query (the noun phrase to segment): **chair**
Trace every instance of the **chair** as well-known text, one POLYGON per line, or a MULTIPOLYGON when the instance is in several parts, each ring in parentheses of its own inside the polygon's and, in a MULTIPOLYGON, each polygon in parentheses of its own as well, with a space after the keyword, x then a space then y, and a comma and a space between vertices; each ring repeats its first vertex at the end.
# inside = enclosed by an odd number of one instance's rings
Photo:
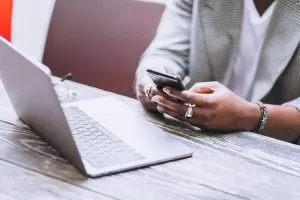
POLYGON ((132 86, 134 78, 134 74, 140 57, 154 36, 164 5, 132 0, 63 0, 57 2, 54 9, 53 16, 49 29, 44 56, 44 63, 52 68, 53 75, 62 76, 68 72, 72 72, 74 76, 74 80, 79 82, 124 95, 133 97, 133 91, 132 86))

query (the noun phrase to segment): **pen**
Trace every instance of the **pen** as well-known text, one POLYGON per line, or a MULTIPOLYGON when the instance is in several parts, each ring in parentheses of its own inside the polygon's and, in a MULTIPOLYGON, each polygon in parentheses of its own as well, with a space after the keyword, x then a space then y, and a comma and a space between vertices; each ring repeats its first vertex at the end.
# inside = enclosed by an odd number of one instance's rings
POLYGON ((62 82, 68 79, 72 79, 72 75, 73 77, 72 73, 68 73, 62 77, 60 81, 61 82, 62 82))

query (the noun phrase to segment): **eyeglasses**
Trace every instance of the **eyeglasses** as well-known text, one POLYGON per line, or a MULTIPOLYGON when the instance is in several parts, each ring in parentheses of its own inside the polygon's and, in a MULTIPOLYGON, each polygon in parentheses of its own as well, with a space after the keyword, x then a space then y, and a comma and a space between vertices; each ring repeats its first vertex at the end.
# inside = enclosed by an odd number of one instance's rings
POLYGON ((65 84, 65 80, 72 79, 72 73, 68 73, 59 80, 53 80, 53 85, 59 100, 62 102, 68 102, 76 100, 77 92, 77 91, 70 89, 66 83, 65 84))

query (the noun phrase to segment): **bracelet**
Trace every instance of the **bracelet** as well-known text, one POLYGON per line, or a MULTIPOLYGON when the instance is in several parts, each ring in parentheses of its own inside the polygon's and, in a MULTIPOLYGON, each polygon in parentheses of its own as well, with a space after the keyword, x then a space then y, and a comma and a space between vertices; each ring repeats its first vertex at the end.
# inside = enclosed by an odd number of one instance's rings
POLYGON ((266 106, 261 102, 259 101, 255 103, 260 107, 261 114, 260 119, 256 127, 253 132, 255 132, 259 134, 262 134, 266 125, 266 124, 268 120, 268 114, 266 106))

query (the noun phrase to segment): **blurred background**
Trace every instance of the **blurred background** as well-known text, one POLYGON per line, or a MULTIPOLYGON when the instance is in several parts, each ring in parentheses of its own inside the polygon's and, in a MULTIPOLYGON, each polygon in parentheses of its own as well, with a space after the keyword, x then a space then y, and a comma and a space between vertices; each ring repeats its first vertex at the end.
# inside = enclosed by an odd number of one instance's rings
POLYGON ((161 15, 163 11, 166 0, 49 0, 0 0, 0 34, 10 41, 22 51, 37 60, 42 62, 49 67, 53 75, 61 77, 69 72, 73 73, 73 80, 85 84, 131 97, 134 97, 133 88, 134 73, 138 65, 139 59, 142 54, 154 36, 161 15))

